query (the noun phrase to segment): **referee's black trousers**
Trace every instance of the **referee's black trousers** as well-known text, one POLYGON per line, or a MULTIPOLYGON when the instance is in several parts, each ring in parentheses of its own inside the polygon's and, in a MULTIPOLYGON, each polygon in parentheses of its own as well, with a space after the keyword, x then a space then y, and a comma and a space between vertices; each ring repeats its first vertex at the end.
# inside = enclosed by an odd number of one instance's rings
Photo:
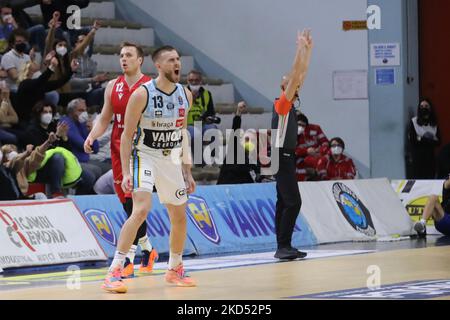
POLYGON ((301 204, 301 199, 296 176, 296 162, 295 151, 293 150, 280 149, 279 154, 279 169, 276 175, 276 183, 277 197, 275 223, 278 249, 291 247, 291 242, 294 229, 297 218, 300 212, 301 204))

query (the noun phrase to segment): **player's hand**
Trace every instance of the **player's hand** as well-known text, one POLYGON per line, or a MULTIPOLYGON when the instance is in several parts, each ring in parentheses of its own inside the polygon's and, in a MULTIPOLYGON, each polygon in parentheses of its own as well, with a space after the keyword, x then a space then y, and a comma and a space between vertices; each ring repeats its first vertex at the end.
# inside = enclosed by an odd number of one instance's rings
POLYGON ((186 188, 188 194, 193 194, 195 191, 196 187, 196 183, 192 176, 192 174, 188 174, 185 178, 186 188))
POLYGON ((94 142, 92 138, 89 135, 85 141, 84 145, 84 149, 85 153, 90 154, 94 153, 93 152, 92 146, 94 142))
POLYGON ((121 185, 122 189, 125 193, 131 193, 133 189, 132 178, 130 174, 127 174, 123 176, 122 183, 121 185))

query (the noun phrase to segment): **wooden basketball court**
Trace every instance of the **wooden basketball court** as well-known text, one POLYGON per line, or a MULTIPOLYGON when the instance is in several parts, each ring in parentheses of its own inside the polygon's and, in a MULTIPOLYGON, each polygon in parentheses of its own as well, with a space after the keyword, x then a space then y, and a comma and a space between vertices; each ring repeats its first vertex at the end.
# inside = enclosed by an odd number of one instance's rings
MULTIPOLYGON (((419 298, 430 299, 450 299, 450 246, 377 252, 356 255, 288 262, 278 262, 256 265, 190 272, 190 275, 196 279, 198 286, 194 288, 180 288, 167 286, 163 279, 164 270, 159 270, 152 275, 126 280, 129 290, 127 294, 120 295, 103 292, 100 287, 105 270, 88 270, 86 281, 81 283, 81 289, 74 288, 69 289, 67 280, 55 285, 45 281, 37 286, 27 285, 27 281, 34 277, 45 277, 45 275, 34 275, 27 277, 0 278, 0 299, 58 299, 70 300, 74 299, 101 300, 143 299, 160 300, 242 300, 308 299, 321 297, 311 295, 354 289, 367 290, 367 286, 372 283, 373 270, 378 270, 382 289, 399 284, 410 283, 409 289, 402 289, 404 293, 413 290, 423 294, 419 298), (24 284, 22 288, 12 289, 7 286, 11 284, 24 284), (423 281, 434 281, 424 288, 423 281)), ((363 300, 369 296, 365 295, 349 297, 363 300)), ((397 298, 418 298, 417 296, 398 296, 397 298)), ((339 295, 332 295, 331 298, 342 299, 339 295)), ((392 292, 400 292, 398 288, 392 292)))

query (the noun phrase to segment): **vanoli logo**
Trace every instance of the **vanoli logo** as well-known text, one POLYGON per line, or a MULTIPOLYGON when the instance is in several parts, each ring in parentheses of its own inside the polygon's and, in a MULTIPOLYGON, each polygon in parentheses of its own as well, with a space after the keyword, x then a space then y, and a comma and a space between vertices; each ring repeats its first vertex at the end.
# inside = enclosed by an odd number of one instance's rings
POLYGON ((95 209, 90 209, 83 212, 95 232, 103 239, 115 247, 117 244, 116 236, 114 231, 113 226, 106 213, 102 211, 95 209))
POLYGON ((220 244, 220 236, 217 229, 216 225, 212 216, 209 208, 206 202, 203 198, 196 196, 189 196, 189 199, 187 207, 188 216, 202 235, 206 237, 210 241, 216 244, 220 244))

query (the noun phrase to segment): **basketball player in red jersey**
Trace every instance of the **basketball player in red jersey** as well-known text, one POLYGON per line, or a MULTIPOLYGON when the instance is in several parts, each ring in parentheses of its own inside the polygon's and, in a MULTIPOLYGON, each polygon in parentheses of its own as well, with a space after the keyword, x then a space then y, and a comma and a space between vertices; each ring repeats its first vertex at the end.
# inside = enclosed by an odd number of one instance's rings
MULTIPOLYGON (((94 141, 105 133, 113 117, 114 117, 113 128, 111 140, 111 156, 115 190, 121 202, 128 217, 132 214, 132 194, 125 194, 121 187, 122 177, 122 170, 120 156, 120 141, 124 126, 125 113, 129 98, 133 92, 143 84, 150 81, 150 77, 143 74, 141 68, 144 61, 144 53, 141 47, 135 44, 126 42, 121 45, 120 61, 123 74, 116 79, 109 82, 105 91, 105 100, 104 105, 98 120, 85 141, 84 148, 86 153, 92 153, 92 145, 94 141)), ((153 265, 158 256, 156 250, 152 246, 146 234, 147 224, 145 220, 139 229, 133 245, 128 253, 122 274, 122 278, 129 278, 134 276, 134 266, 133 262, 138 243, 141 248, 143 256, 139 271, 145 273, 151 273, 153 270, 153 265)))

